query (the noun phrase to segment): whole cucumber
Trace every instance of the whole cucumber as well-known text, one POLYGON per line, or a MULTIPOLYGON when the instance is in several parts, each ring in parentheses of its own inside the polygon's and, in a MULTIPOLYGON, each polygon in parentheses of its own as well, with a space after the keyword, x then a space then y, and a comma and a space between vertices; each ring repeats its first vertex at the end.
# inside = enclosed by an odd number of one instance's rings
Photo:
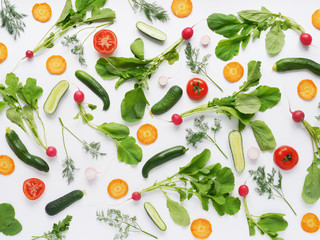
POLYGON ((274 70, 278 72, 281 72, 293 70, 306 69, 310 71, 319 76, 320 76, 320 64, 310 59, 304 58, 284 58, 279 60, 274 64, 273 69, 274 70))

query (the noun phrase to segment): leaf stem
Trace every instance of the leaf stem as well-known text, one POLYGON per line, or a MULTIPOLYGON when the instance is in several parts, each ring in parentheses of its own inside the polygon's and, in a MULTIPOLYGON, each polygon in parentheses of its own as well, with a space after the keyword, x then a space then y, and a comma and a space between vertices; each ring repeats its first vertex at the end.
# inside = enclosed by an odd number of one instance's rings
POLYGON ((215 140, 213 140, 207 133, 206 135, 209 139, 209 141, 213 143, 224 156, 227 160, 228 158, 226 155, 218 145, 215 140))

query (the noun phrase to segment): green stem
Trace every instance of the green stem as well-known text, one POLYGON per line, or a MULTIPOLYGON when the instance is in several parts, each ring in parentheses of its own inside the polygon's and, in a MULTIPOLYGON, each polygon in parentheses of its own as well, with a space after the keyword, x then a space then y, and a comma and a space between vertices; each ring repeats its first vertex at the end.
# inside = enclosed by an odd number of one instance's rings
POLYGON ((227 160, 228 158, 226 155, 214 140, 207 134, 206 135, 209 139, 209 141, 213 143, 224 156, 227 160))
POLYGON ((64 125, 60 117, 59 116, 59 120, 61 124, 63 129, 65 129, 75 138, 80 142, 83 144, 85 143, 79 138, 64 125))
POLYGON ((280 199, 281 197, 287 204, 296 216, 298 215, 296 213, 290 204, 286 199, 284 196, 284 194, 279 192, 274 186, 270 185, 272 188, 273 189, 280 195, 280 199))
POLYGON ((36 110, 37 116, 40 121, 40 122, 42 126, 44 137, 46 148, 48 144, 47 143, 46 132, 44 124, 39 114, 39 112, 37 108, 36 110))
POLYGON ((201 67, 201 71, 205 77, 206 76, 214 85, 215 83, 216 88, 217 86, 218 88, 222 93, 223 91, 223 89, 209 76, 201 67))
POLYGON ((193 115, 193 114, 209 112, 214 112, 218 113, 218 111, 213 107, 208 107, 208 104, 204 104, 185 112, 181 114, 180 115, 181 119, 182 118, 193 115))
MULTIPOLYGON (((55 26, 54 24, 47 32, 39 42, 39 43, 36 45, 35 50, 45 38, 48 34, 55 26)), ((33 50, 33 52, 34 52, 34 51, 33 50)))

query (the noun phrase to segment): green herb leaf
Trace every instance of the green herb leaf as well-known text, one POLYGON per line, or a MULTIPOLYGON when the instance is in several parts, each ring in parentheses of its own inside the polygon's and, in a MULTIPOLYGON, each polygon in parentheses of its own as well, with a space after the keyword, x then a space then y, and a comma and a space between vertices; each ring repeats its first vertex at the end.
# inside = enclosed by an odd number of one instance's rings
POLYGON ((10 96, 17 102, 18 102, 17 94, 20 90, 22 87, 22 83, 19 82, 19 78, 13 73, 9 73, 6 75, 6 79, 5 82, 8 87, 4 89, 4 92, 10 96))
POLYGON ((231 107, 220 106, 219 109, 228 116, 232 116, 237 118, 245 125, 247 125, 251 120, 254 115, 255 114, 244 114, 235 109, 231 107))
POLYGON ((283 218, 284 214, 272 213, 268 213, 270 214, 265 214, 260 216, 260 220, 257 223, 259 226, 270 232, 275 234, 280 231, 284 231, 288 226, 288 222, 283 218))
POLYGON ((215 53, 218 58, 224 61, 227 61, 231 59, 239 53, 240 47, 240 43, 247 38, 247 36, 243 36, 237 35, 233 37, 228 39, 222 40, 221 39, 215 49, 215 53))
POLYGON ((0 205, 0 232, 8 226, 14 221, 15 213, 15 211, 12 205, 8 203, 3 203, 1 204, 0 205))
POLYGON ((112 122, 110 123, 104 123, 98 126, 97 125, 97 130, 101 131, 102 132, 106 135, 118 140, 122 139, 128 136, 130 132, 129 128, 126 126, 122 124, 112 122))
POLYGON ((135 39, 133 43, 130 45, 130 49, 131 51, 134 55, 136 57, 142 60, 144 60, 144 43, 142 39, 140 38, 136 38, 138 39, 135 39))
POLYGON ((207 19, 207 24, 210 29, 218 34, 222 35, 227 38, 233 37, 235 35, 240 31, 243 26, 243 24, 239 21, 237 17, 233 15, 228 15, 217 13, 215 13, 210 15, 207 19))
POLYGON ((66 2, 61 14, 57 21, 56 25, 58 25, 65 20, 70 13, 70 11, 72 8, 72 1, 70 0, 66 0, 66 2))
POLYGON ((231 192, 234 188, 235 184, 235 179, 233 174, 230 168, 226 167, 224 167, 216 172, 216 177, 215 182, 218 182, 220 186, 219 189, 219 194, 223 194, 231 192))
POLYGON ((6 107, 7 103, 4 101, 0 101, 0 111, 6 107))
POLYGON ((7 227, 2 230, 2 233, 7 236, 13 236, 17 234, 22 230, 22 226, 20 222, 16 219, 14 219, 7 227))
POLYGON ((265 122, 258 120, 254 120, 256 121, 252 121, 249 123, 252 128, 254 135, 261 150, 262 151, 266 151, 273 150, 276 146, 276 142, 274 137, 270 129, 265 123, 265 122))
POLYGON ((195 172, 204 167, 210 158, 211 153, 210 150, 206 149, 204 149, 201 153, 197 155, 192 159, 190 163, 183 167, 181 167, 178 173, 181 174, 189 175, 195 172))
POLYGON ((273 55, 275 55, 279 53, 282 49, 285 43, 285 35, 282 30, 280 24, 281 23, 278 23, 274 25, 266 35, 265 44, 266 49, 268 54, 273 55))
POLYGON ((164 55, 164 59, 168 61, 169 65, 171 65, 175 63, 175 62, 179 60, 179 54, 175 48, 173 49, 164 55))
MULTIPOLYGON (((27 104, 29 104, 32 109, 37 109, 38 107, 38 98, 42 95, 43 91, 44 90, 40 87, 36 85, 36 79, 30 78, 28 78, 25 85, 21 88, 21 91, 24 97, 23 101, 24 100, 27 104)), ((20 98, 20 95, 19 96, 20 98)))
POLYGON ((248 68, 247 81, 244 82, 242 86, 240 86, 239 91, 240 92, 244 92, 251 88, 251 87, 256 86, 259 84, 259 81, 261 77, 260 66, 261 68, 261 62, 259 61, 250 61, 248 64, 248 68))
POLYGON ((267 19, 272 16, 272 13, 266 11, 252 10, 244 10, 239 12, 238 11, 238 15, 242 18, 249 21, 254 22, 262 22, 266 20, 267 19))
POLYGON ((114 74, 108 71, 108 68, 107 70, 106 66, 109 62, 104 58, 100 58, 97 62, 95 66, 95 68, 97 72, 102 78, 107 80, 117 78, 119 75, 114 74))
POLYGON ((264 86, 264 85, 256 88, 256 89, 249 93, 251 95, 258 97, 261 103, 261 106, 259 110, 261 112, 263 112, 270 108, 272 108, 279 102, 281 98, 281 94, 279 89, 275 87, 264 86))
POLYGON ((75 3, 75 5, 77 9, 79 12, 86 9, 98 7, 99 8, 104 6, 106 2, 106 0, 76 0, 75 3))
POLYGON ((167 198, 167 207, 169 210, 170 215, 174 222, 179 225, 184 226, 189 226, 190 222, 190 217, 186 209, 180 204, 179 203, 172 200, 168 197, 167 198))
POLYGON ((109 8, 100 9, 99 7, 94 7, 92 10, 91 17, 85 20, 85 22, 102 21, 112 20, 116 18, 116 15, 114 11, 109 8))
POLYGON ((317 164, 313 162, 309 168, 307 169, 308 173, 305 179, 303 187, 302 195, 302 199, 303 199, 305 203, 310 204, 314 204, 320 197, 320 188, 319 190, 320 182, 320 169, 317 165, 317 164))
POLYGON ((239 94, 235 100, 236 105, 235 106, 236 109, 240 112, 246 114, 254 114, 259 111, 260 107, 261 107, 261 103, 258 97, 255 97, 257 96, 241 93, 243 94, 239 94))
POLYGON ((110 56, 112 57, 108 57, 107 59, 110 64, 116 68, 121 72, 131 70, 135 68, 142 67, 148 64, 148 63, 153 60, 141 60, 136 58, 132 58, 118 57, 110 56))
POLYGON ((152 22, 154 20, 158 20, 162 22, 165 22, 170 19, 169 18, 168 14, 165 9, 160 6, 155 2, 151 3, 149 3, 144 0, 132 0, 134 10, 136 10, 140 9, 140 11, 144 12, 145 16, 152 22))
POLYGON ((122 141, 116 141, 117 147, 117 154, 119 161, 124 162, 131 165, 135 165, 139 163, 142 159, 142 151, 140 147, 136 144, 136 142, 135 138, 129 136, 123 139, 120 140, 122 141))

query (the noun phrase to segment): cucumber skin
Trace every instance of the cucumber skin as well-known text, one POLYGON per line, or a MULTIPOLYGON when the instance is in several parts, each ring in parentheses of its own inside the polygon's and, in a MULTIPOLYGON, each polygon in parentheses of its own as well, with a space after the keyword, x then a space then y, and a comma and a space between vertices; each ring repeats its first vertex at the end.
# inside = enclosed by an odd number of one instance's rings
POLYGON ((20 160, 21 160, 28 165, 33 167, 41 171, 47 172, 49 171, 49 167, 47 163, 41 158, 37 156, 30 154, 25 146, 22 142, 19 137, 14 130, 9 129, 6 133, 6 139, 10 147, 20 160))
POLYGON ((151 203, 147 202, 145 202, 144 205, 144 207, 148 215, 152 220, 155 224, 161 231, 165 231, 167 228, 166 224, 165 223, 162 219, 159 214, 151 203), (155 220, 151 215, 149 210, 147 209, 152 209, 152 211, 154 211, 158 217, 161 221, 161 222, 165 227, 166 228, 161 228, 159 225, 159 223, 155 221, 155 220))
POLYGON ((45 102, 43 106, 43 108, 44 112, 51 115, 52 114, 55 112, 61 99, 67 91, 69 88, 69 82, 65 80, 63 80, 61 81, 52 89, 45 102), (63 93, 59 99, 55 99, 57 100, 57 102, 56 106, 52 113, 48 112, 46 109, 46 105, 49 100, 51 94, 55 89, 55 87, 56 87, 62 82, 67 82, 68 84, 68 86, 63 93))
POLYGON ((82 191, 80 190, 75 190, 47 204, 45 208, 46 213, 51 216, 56 214, 60 212, 75 202, 81 199, 83 196, 84 195, 82 191))
POLYGON ((174 106, 180 99, 183 93, 183 91, 179 86, 175 85, 171 87, 163 98, 158 102, 152 106, 151 110, 152 114, 157 115, 159 115, 166 112, 174 106))
POLYGON ((179 146, 181 145, 170 148, 158 153, 149 159, 144 165, 142 169, 142 174, 144 178, 148 178, 148 175, 150 171, 154 168, 159 166, 167 162, 172 159, 182 155, 188 150, 183 146, 179 146))
POLYGON ((310 71, 319 76, 320 76, 320 64, 312 60, 304 58, 283 58, 285 59, 280 59, 280 60, 276 62, 274 67, 276 72, 281 72, 293 70, 306 69, 310 70, 310 71))
POLYGON ((136 23, 136 27, 142 32, 148 36, 154 39, 161 41, 165 41, 167 39, 167 35, 162 31, 158 29, 143 22, 140 21, 136 23), (163 36, 162 38, 156 37, 157 36, 153 35, 153 32, 158 32, 162 34, 163 36), (145 30, 148 29, 147 31, 145 30), (151 28, 151 33, 150 31, 151 28))
POLYGON ((75 72, 75 76, 90 89, 102 100, 103 104, 103 109, 104 111, 108 110, 108 109, 110 105, 110 101, 109 96, 107 92, 100 83, 96 81, 93 77, 84 71, 82 70, 78 70, 75 72))
POLYGON ((245 161, 243 149, 242 139, 242 135, 240 131, 236 130, 234 130, 230 132, 228 136, 229 144, 233 159, 235 168, 235 170, 239 173, 243 172, 245 168, 245 161), (231 134, 235 132, 239 132, 239 133, 241 137, 241 149, 242 157, 244 161, 243 166, 244 166, 243 169, 237 169, 236 165, 235 160, 234 152, 232 150, 230 138, 231 138, 231 134))

